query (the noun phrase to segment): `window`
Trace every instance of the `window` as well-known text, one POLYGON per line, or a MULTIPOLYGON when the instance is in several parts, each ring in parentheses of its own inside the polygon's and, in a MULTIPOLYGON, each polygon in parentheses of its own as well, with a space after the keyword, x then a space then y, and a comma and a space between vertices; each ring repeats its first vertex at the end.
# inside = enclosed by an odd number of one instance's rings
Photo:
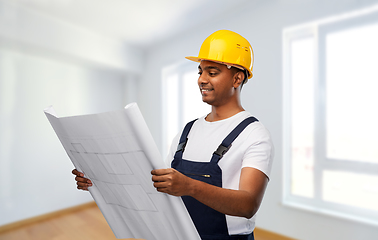
POLYGON ((185 125, 188 122, 209 113, 211 111, 210 106, 205 103, 203 103, 197 82, 198 78, 198 64, 187 61, 187 62, 169 66, 163 69, 162 76, 163 116, 163 157, 165 158, 171 145, 172 140, 185 125))
POLYGON ((284 204, 363 221, 369 223, 378 224, 378 115, 377 107, 378 99, 378 35, 378 6, 338 17, 323 20, 298 27, 285 29, 283 33, 284 65, 284 192, 283 200, 284 204))

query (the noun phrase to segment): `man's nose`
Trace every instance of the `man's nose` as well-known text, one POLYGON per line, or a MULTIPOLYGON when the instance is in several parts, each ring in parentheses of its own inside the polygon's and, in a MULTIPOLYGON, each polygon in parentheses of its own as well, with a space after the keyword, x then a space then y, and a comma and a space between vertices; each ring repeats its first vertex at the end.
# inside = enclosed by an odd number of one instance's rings
POLYGON ((208 81, 208 80, 206 76, 204 75, 206 74, 201 74, 200 76, 199 74, 198 83, 199 85, 203 85, 209 82, 208 81))

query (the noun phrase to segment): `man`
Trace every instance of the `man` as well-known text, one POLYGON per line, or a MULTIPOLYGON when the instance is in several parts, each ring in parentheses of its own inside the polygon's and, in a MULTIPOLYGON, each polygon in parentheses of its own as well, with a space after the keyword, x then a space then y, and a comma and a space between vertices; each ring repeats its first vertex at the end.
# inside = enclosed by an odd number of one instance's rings
MULTIPOLYGON (((273 152, 273 148, 268 131, 260 122, 243 109, 240 99, 241 88, 252 75, 253 61, 253 51, 248 41, 238 34, 227 30, 220 30, 209 36, 202 45, 198 57, 186 57, 190 60, 200 62, 198 84, 204 102, 212 106, 212 110, 209 114, 187 124, 183 130, 174 140, 167 161, 171 168, 163 169, 156 169, 151 171, 153 184, 157 191, 176 196, 181 196, 194 223, 202 239, 254 239, 253 234, 255 223, 255 215, 261 203, 269 178, 273 152)), ((74 169, 78 188, 86 191, 91 184, 90 180, 84 178, 82 173, 74 169)))

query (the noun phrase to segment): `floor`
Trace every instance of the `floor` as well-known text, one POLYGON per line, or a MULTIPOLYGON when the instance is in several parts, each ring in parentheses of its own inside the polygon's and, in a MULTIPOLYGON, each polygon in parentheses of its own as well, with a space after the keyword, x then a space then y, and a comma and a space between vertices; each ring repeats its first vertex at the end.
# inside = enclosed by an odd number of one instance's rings
MULTIPOLYGON (((88 208, 65 214, 41 221, 30 224, 0 233, 0 240, 70 240, 74 239, 87 240, 111 240, 116 239, 106 221, 97 206, 93 206, 88 208)), ((267 232, 255 230, 255 236, 256 240, 290 240, 288 238, 267 232)))

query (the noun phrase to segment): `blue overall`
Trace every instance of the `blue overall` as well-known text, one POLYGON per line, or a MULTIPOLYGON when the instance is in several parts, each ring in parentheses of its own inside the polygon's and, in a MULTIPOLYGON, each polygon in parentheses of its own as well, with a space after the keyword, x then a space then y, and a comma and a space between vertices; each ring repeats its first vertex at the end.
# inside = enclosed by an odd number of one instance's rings
MULTIPOLYGON (((249 124, 258 120, 253 117, 249 117, 241 122, 222 142, 212 156, 210 162, 195 162, 183 159, 182 158, 188 138, 189 131, 196 120, 189 122, 185 127, 180 138, 179 144, 173 160, 171 164, 171 167, 191 178, 220 187, 222 187, 222 171, 218 164, 219 161, 232 145, 232 143, 238 136, 249 124)), ((248 240, 254 240, 253 232, 248 235, 229 235, 227 225, 225 214, 219 212, 209 207, 189 196, 182 196, 183 201, 202 240, 229 240, 233 239, 248 240)))

